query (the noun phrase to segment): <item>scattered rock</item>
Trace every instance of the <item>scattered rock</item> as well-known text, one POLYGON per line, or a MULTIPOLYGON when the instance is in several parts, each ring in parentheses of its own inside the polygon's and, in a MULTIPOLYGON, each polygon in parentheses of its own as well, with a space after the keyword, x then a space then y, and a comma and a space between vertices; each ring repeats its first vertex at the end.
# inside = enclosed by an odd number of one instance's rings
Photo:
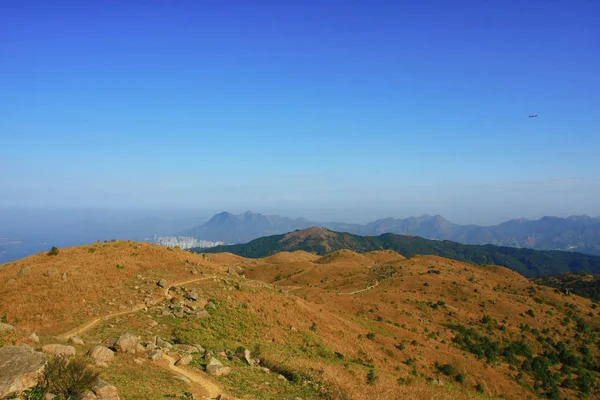
POLYGON ((178 375, 173 377, 173 379, 179 380, 182 381, 186 383, 190 383, 191 382, 190 379, 182 375, 178 375))
POLYGON ((180 309, 176 311, 173 314, 174 316, 179 318, 183 318, 185 315, 183 311, 183 310, 180 309))
POLYGON ((121 335, 115 343, 114 346, 117 352, 129 353, 133 354, 136 352, 138 343, 138 337, 133 334, 129 333, 124 333, 126 334, 121 335))
POLYGON ((198 344, 193 345, 196 347, 199 353, 205 353, 206 350, 200 345, 198 344))
POLYGON ((255 366, 255 362, 251 355, 251 352, 247 349, 240 348, 242 349, 238 349, 235 353, 235 356, 241 359, 243 359, 251 366, 255 366))
POLYGON ((117 343, 118 338, 111 337, 106 339, 101 343, 107 347, 112 348, 114 348, 116 341, 117 343))
POLYGON ((269 374, 271 372, 269 368, 263 367, 259 367, 259 371, 260 370, 265 373, 269 374))
POLYGON ((36 333, 32 333, 28 338, 28 340, 34 343, 39 344, 40 342, 40 340, 37 334, 36 333))
POLYGON ((206 371, 210 374, 216 376, 220 376, 229 374, 231 372, 231 368, 225 366, 217 359, 213 357, 214 358, 211 358, 209 363, 206 368, 206 371))
POLYGON ((168 281, 164 279, 160 279, 157 283, 158 286, 162 288, 166 288, 165 289, 168 287, 168 281))
POLYGON ((444 384, 441 380, 436 378, 428 377, 426 381, 432 384, 440 386, 444 386, 444 384))
POLYGON ((170 316, 171 314, 168 310, 164 310, 161 314, 163 316, 170 316))
POLYGON ((280 380, 288 382, 286 381, 288 381, 287 378, 284 378, 286 377, 280 374, 278 374, 277 378, 280 380))
POLYGON ((42 351, 49 354, 56 356, 74 356, 76 353, 76 349, 72 346, 65 345, 59 344, 49 344, 42 347, 42 351))
POLYGON ((114 352, 108 348, 103 346, 94 346, 89 350, 88 355, 91 358, 98 364, 105 363, 113 361, 114 357, 114 352))
POLYGON ((0 323, 0 333, 5 333, 12 332, 16 329, 12 325, 4 323, 0 323))
POLYGON ((199 295, 197 291, 197 290, 194 289, 192 290, 186 294, 186 298, 193 301, 197 301, 199 299, 199 295))
POLYGON ((31 348, 22 346, 8 346, 4 347, 0 347, 0 398, 5 398, 14 393, 19 393, 36 385, 39 377, 47 362, 47 357, 42 353, 33 351, 31 348))
POLYGON ((136 348, 136 352, 138 353, 142 353, 146 351, 146 349, 141 343, 137 343, 136 348))
POLYGON ((83 340, 76 336, 73 336, 69 338, 69 342, 75 345, 83 345, 85 344, 83 340))
POLYGON ((212 302, 210 301, 206 304, 205 309, 217 310, 216 309, 216 305, 212 302))
POLYGON ((204 310, 199 310, 194 313, 195 316, 199 318, 205 318, 210 317, 210 315, 207 310, 202 309, 204 310))
POLYGON ((67 274, 65 273, 62 274, 62 279, 65 280, 69 279, 68 278, 67 274))
POLYGON ((46 273, 47 276, 54 276, 58 274, 60 272, 56 269, 48 269, 46 273))
POLYGON ((153 322, 152 320, 149 324, 151 328, 152 327, 158 326, 158 322, 157 322, 153 320, 153 322))
POLYGON ((21 276, 29 275, 31 272, 31 268, 29 267, 24 267, 19 270, 18 275, 21 276))
POLYGON ((177 366, 185 366, 189 364, 193 359, 193 357, 189 354, 187 354, 183 356, 174 364, 177 366))
POLYGON ((145 363, 146 361, 147 360, 138 357, 133 360, 136 364, 141 365, 145 363))
POLYGON ((81 400, 93 400, 97 399, 96 395, 91 391, 87 390, 89 391, 84 392, 83 397, 82 395, 81 400))
POLYGON ((7 280, 6 283, 8 285, 12 285, 16 283, 16 280, 13 278, 11 278, 7 280))
POLYGON ((194 346, 181 344, 175 344, 172 349, 175 351, 178 351, 188 353, 198 353, 198 349, 194 346))
POLYGON ((159 338, 157 338, 156 343, 160 348, 167 349, 172 349, 173 347, 174 346, 170 343, 159 338))
POLYGON ((101 379, 99 379, 92 389, 95 394, 99 399, 106 400, 119 400, 118 390, 112 385, 101 379))
POLYGON ((43 398, 43 400, 53 400, 58 399, 58 396, 51 393, 46 393, 43 398))
POLYGON ((153 361, 157 361, 163 358, 163 352, 160 350, 156 349, 148 352, 148 357, 153 361))

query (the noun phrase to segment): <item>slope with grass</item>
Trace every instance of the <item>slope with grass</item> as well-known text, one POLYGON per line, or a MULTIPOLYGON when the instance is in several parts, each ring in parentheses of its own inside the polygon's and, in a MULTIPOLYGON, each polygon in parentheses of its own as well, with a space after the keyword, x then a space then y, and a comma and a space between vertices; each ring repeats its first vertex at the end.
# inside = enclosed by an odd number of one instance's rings
POLYGON ((38 333, 42 344, 55 343, 64 332, 77 331, 86 344, 75 346, 82 355, 92 346, 131 331, 144 342, 156 343, 157 337, 168 343, 202 347, 232 370, 226 375, 212 376, 207 373, 208 355, 194 352, 190 364, 173 370, 172 361, 184 355, 172 349, 162 361, 151 361, 145 353, 118 353, 114 361, 98 371, 128 399, 186 398, 190 393, 204 399, 212 395, 198 380, 240 399, 402 399, 483 399, 488 398, 529 399, 552 397, 593 399, 600 395, 598 367, 600 353, 598 312, 590 300, 535 284, 507 268, 475 265, 436 256, 404 257, 390 249, 360 253, 339 249, 321 257, 302 251, 275 254, 258 260, 225 253, 199 254, 134 242, 112 242, 58 250, 58 255, 41 254, 0 266, 0 315, 17 330, 5 343, 25 343, 32 332, 38 333), (261 364, 252 367, 240 353, 244 348, 261 364), (196 379, 188 383, 173 378, 173 374, 196 379))
POLYGON ((600 302, 600 276, 586 273, 565 273, 563 274, 555 275, 551 276, 534 278, 533 280, 536 284, 549 286, 557 289, 567 294, 570 293, 576 294, 580 296, 589 298, 595 302, 600 302))

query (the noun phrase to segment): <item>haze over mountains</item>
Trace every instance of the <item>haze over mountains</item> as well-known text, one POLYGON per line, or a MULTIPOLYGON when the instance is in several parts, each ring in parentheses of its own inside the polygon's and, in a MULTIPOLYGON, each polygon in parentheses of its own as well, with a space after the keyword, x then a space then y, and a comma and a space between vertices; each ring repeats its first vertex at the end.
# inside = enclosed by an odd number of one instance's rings
POLYGON ((180 232, 180 236, 190 236, 206 240, 219 240, 229 243, 244 243, 263 236, 281 234, 296 230, 317 226, 340 232, 346 232, 361 235, 379 235, 383 233, 392 233, 418 236, 429 239, 448 240, 466 244, 486 244, 543 250, 559 250, 574 251, 591 254, 600 254, 600 217, 572 216, 567 218, 553 217, 544 217, 537 220, 517 219, 491 226, 465 225, 455 224, 438 215, 434 216, 426 215, 404 219, 390 218, 381 219, 365 224, 356 224, 336 222, 316 222, 301 218, 293 219, 276 215, 268 216, 248 211, 238 216, 224 211, 214 216, 207 222, 197 227, 180 232))

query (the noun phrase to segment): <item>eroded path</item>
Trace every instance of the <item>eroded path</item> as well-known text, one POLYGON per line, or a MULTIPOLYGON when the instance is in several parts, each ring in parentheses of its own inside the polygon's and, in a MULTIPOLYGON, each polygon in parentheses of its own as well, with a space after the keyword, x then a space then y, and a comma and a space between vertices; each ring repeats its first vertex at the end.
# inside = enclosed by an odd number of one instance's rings
MULTIPOLYGON (((194 371, 174 365, 176 361, 174 358, 164 353, 162 358, 166 361, 158 364, 188 378, 194 385, 190 384, 191 387, 197 385, 202 389, 202 393, 195 393, 206 399, 213 399, 223 393, 222 389, 215 383, 209 379, 194 371)), ((88 331, 102 321, 106 321, 113 318, 129 314, 135 313, 146 308, 146 304, 141 303, 128 310, 120 312, 112 313, 93 319, 83 324, 78 327, 57 336, 60 338, 67 339, 75 335, 80 335, 88 331)), ((216 278, 216 274, 215 275, 192 279, 180 282, 176 282, 164 289, 164 299, 168 300, 172 297, 169 292, 171 288, 216 278)))
POLYGON ((379 281, 376 281, 376 283, 363 289, 358 290, 351 292, 341 293, 337 293, 335 294, 342 295, 351 295, 356 294, 370 290, 378 286, 379 285, 379 281))

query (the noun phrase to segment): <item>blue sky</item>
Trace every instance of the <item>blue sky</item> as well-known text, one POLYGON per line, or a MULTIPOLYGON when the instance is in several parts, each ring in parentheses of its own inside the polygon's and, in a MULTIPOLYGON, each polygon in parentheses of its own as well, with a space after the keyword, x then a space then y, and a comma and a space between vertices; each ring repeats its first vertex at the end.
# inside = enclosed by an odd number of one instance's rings
POLYGON ((39 1, 4 1, 0 10, 0 207, 186 208, 213 211, 254 211, 324 219, 365 220, 380 217, 440 213, 458 222, 489 223, 512 217, 581 214, 600 215, 600 71, 600 2, 591 0, 483 1, 297 1, 39 1))

